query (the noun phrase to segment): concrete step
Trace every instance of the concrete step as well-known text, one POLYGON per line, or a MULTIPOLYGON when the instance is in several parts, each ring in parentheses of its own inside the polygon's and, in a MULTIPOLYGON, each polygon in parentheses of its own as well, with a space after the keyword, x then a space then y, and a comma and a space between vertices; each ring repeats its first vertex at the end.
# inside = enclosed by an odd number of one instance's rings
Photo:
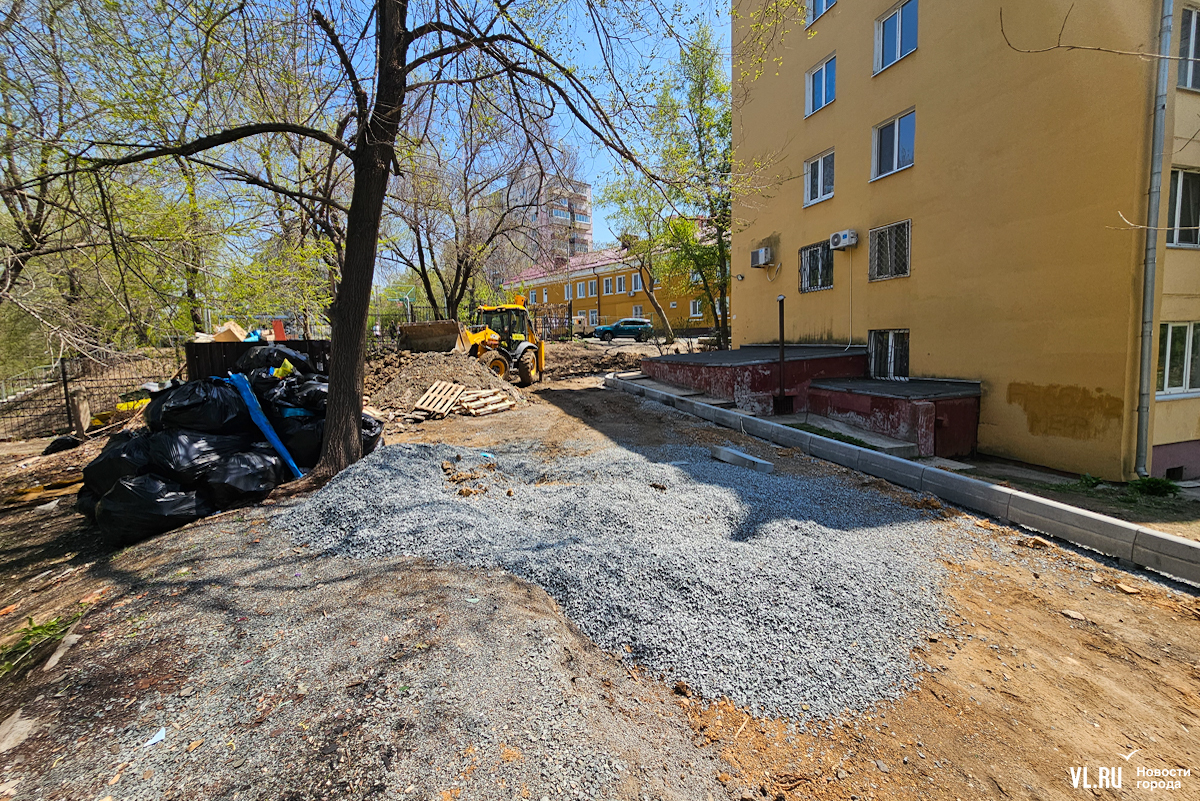
POLYGON ((861 441, 870 448, 898 458, 913 459, 918 456, 918 448, 916 444, 896 439, 891 437, 817 415, 801 413, 790 415, 778 415, 768 419, 773 422, 785 425, 796 424, 804 424, 823 431, 855 438, 861 441))
POLYGON ((735 409, 736 405, 733 400, 727 400, 704 395, 697 396, 689 396, 689 399, 696 402, 702 403, 720 408, 729 409, 735 409))
POLYGON ((690 398, 703 395, 701 390, 683 387, 658 381, 650 378, 637 379, 637 385, 641 387, 653 389, 662 392, 679 397, 686 397, 690 398))

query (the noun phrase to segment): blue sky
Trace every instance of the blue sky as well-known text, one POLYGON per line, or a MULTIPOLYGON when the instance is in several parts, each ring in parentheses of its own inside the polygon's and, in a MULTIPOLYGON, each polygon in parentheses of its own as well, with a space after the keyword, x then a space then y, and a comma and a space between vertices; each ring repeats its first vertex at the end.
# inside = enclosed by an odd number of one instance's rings
MULTIPOLYGON (((585 180, 592 184, 594 195, 598 194, 601 187, 614 171, 614 157, 605 149, 597 146, 591 141, 581 139, 575 142, 579 149, 585 180)), ((690 12, 707 20, 718 39, 728 49, 730 41, 731 29, 728 5, 720 0, 684 0, 685 6, 690 12)), ((597 246, 612 243, 616 237, 607 224, 606 209, 598 204, 593 204, 593 241, 597 246)), ((585 57, 583 64, 591 67, 597 62, 594 55, 590 63, 585 57)))

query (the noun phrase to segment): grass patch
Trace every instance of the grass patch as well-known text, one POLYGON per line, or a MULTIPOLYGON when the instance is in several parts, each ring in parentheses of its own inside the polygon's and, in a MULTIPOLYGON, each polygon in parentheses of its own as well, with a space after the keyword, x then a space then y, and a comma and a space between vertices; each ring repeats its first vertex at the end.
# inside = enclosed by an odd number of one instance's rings
POLYGON ((788 423, 787 426, 796 429, 852 445, 869 449, 875 450, 873 447, 864 441, 855 437, 824 429, 804 423, 788 423))
POLYGON ((27 618, 27 625, 18 631, 21 637, 17 642, 0 651, 0 677, 7 676, 16 671, 29 656, 47 643, 57 642, 63 638, 69 629, 85 612, 81 611, 69 620, 54 618, 42 624, 35 624, 32 617, 27 618))

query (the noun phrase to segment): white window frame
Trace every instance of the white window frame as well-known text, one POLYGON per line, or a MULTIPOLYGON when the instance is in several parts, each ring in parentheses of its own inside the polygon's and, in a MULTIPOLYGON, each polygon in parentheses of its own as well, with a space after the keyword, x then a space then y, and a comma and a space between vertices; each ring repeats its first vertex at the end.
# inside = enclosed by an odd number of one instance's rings
POLYGON ((589 309, 589 324, 594 326, 598 324, 598 309, 589 309))
POLYGON ((836 62, 836 51, 807 72, 805 78, 806 100, 806 118, 826 107, 836 100, 836 63, 834 67, 835 76, 834 83, 834 97, 831 101, 827 96, 825 79, 827 65, 836 62), (813 82, 818 73, 821 77, 822 93, 822 105, 814 107, 814 99, 813 82))
POLYGON ((635 272, 631 278, 631 289, 636 292, 642 290, 642 278, 640 272, 635 272))
POLYGON ((633 304, 631 312, 633 317, 639 318, 643 318, 643 305, 639 304, 633 304))
POLYGON ((826 13, 838 0, 813 0, 806 3, 806 26, 812 25, 818 19, 826 13), (815 7, 819 2, 824 2, 824 6, 819 14, 815 12, 815 7))
MULTIPOLYGON (((829 156, 835 156, 835 150, 831 148, 806 162, 804 166, 804 187, 805 207, 813 205, 834 198, 834 192, 832 188, 828 194, 824 194, 825 180, 825 159, 829 156), (818 170, 818 195, 815 199, 808 195, 811 187, 810 172, 814 168, 818 170)), ((836 179, 836 156, 834 162, 835 181, 836 179)))
POLYGON ((872 134, 872 182, 911 168, 915 165, 915 107, 906 110, 880 123, 874 127, 872 134), (913 162, 899 167, 900 150, 899 146, 900 136, 900 121, 911 114, 914 118, 913 162), (892 169, 883 172, 879 163, 879 140, 883 129, 894 123, 892 135, 893 139, 893 160, 892 169))
POLYGON ((603 294, 607 296, 613 294, 613 280, 610 276, 603 279, 603 294))
POLYGON ((549 303, 549 291, 548 287, 544 287, 542 291, 543 299, 543 303, 549 303))
POLYGON ((587 291, 586 293, 587 286, 586 282, 578 282, 576 285, 576 299, 583 299, 587 297, 587 291))
POLYGON ((615 288, 616 293, 622 293, 626 291, 626 281, 624 275, 618 275, 615 280, 616 285, 615 288))
POLYGON ((1183 396, 1195 397, 1200 395, 1200 376, 1192 376, 1192 365, 1193 347, 1200 332, 1200 322, 1176 321, 1162 321, 1159 330, 1159 349, 1156 367, 1161 369, 1162 385, 1159 384, 1159 376, 1156 375, 1156 397, 1167 399, 1183 396), (1182 382, 1180 386, 1173 387, 1167 386, 1170 373, 1171 342, 1175 336, 1175 332, 1178 327, 1183 327, 1185 339, 1182 382))
POLYGON ((891 380, 908 380, 911 369, 911 334, 909 329, 878 329, 868 331, 868 370, 873 378, 891 380), (874 374, 875 360, 875 334, 887 334, 887 353, 886 357, 887 369, 887 375, 878 375, 874 374), (896 343, 899 336, 905 337, 908 344, 908 353, 906 357, 910 363, 905 365, 905 372, 902 376, 896 374, 896 343))
POLYGON ((594 279, 592 279, 587 282, 588 297, 597 297, 597 281, 594 279))
POLYGON ((1191 91, 1200 91, 1200 43, 1196 40, 1200 32, 1200 9, 1185 6, 1181 14, 1180 35, 1180 62, 1177 83, 1177 88, 1185 89, 1191 91))
POLYGON ((1200 248, 1200 231, 1196 232, 1197 243, 1179 242, 1180 223, 1182 222, 1182 196, 1183 178, 1184 174, 1200 175, 1197 171, 1178 168, 1174 168, 1170 171, 1167 190, 1168 194, 1168 213, 1173 206, 1174 210, 1174 216, 1168 220, 1168 227, 1166 233, 1166 247, 1192 249, 1200 248))
POLYGON ((564 287, 564 302, 568 302, 572 300, 572 288, 571 283, 567 282, 564 287))
POLYGON ((690 317, 693 318, 703 317, 702 299, 692 299, 690 305, 690 317))
MULTIPOLYGON (((903 0, 893 6, 876 20, 875 33, 875 50, 873 75, 877 75, 899 62, 919 49, 919 44, 907 53, 901 53, 901 44, 903 40, 903 24, 902 9, 910 3, 917 3, 919 0, 903 0), (883 40, 885 23, 893 17, 897 17, 896 34, 896 59, 888 64, 883 65, 883 40)), ((918 39, 919 37, 919 5, 918 8, 918 39)))

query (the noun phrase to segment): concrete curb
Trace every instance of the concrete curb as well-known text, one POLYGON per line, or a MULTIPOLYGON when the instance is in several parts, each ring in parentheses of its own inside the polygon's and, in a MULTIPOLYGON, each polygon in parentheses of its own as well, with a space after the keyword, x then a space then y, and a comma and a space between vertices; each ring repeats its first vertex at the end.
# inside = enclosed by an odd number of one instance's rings
POLYGON ((798 448, 805 453, 919 491, 927 492, 950 503, 1093 550, 1200 586, 1200 543, 1019 491, 992 484, 792 428, 765 420, 643 387, 609 373, 604 380, 606 386, 649 398, 704 419, 786 447, 798 448))

